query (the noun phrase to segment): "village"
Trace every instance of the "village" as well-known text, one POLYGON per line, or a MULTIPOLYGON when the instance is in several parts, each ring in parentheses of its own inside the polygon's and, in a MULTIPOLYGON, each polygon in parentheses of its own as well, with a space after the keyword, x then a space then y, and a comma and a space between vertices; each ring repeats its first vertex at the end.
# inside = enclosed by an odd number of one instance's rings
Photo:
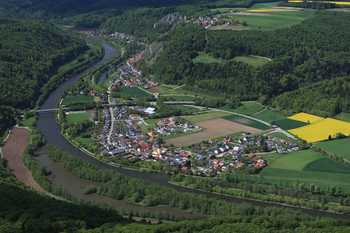
POLYGON ((116 106, 117 99, 112 96, 113 90, 118 90, 124 87, 141 87, 145 89, 156 87, 158 83, 146 79, 142 77, 142 72, 137 69, 135 64, 143 58, 143 53, 139 53, 130 59, 123 65, 118 68, 119 75, 111 81, 108 93, 108 101, 111 107, 103 109, 103 127, 100 132, 99 141, 103 149, 102 154, 108 159, 126 160, 132 162, 139 161, 143 161, 160 163, 172 170, 178 171, 190 174, 205 176, 214 176, 224 172, 235 170, 248 170, 251 172, 256 172, 269 165, 263 155, 273 153, 284 154, 299 150, 298 143, 271 136, 255 135, 243 132, 213 140, 210 139, 190 146, 180 146, 168 145, 164 139, 168 137, 184 134, 194 134, 203 130, 201 127, 186 120, 180 117, 169 117, 157 119, 154 127, 145 131, 142 126, 147 125, 146 120, 154 115, 157 111, 157 107, 150 104, 149 106, 116 106))

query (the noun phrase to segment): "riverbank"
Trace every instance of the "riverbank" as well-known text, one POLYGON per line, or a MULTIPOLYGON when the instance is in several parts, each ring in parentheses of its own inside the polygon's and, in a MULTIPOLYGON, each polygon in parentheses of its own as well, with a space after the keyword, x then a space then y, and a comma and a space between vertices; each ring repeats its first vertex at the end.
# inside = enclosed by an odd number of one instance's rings
POLYGON ((52 185, 63 188, 64 192, 75 198, 84 202, 93 203, 97 205, 104 206, 115 209, 123 213, 132 213, 138 216, 143 216, 149 214, 157 216, 164 216, 164 218, 181 220, 192 219, 197 219, 205 216, 198 214, 194 214, 188 211, 178 209, 165 206, 161 206, 147 207, 131 203, 126 200, 118 200, 108 197, 99 195, 95 193, 89 193, 88 191, 97 187, 100 183, 79 178, 65 168, 62 163, 58 163, 51 160, 48 155, 45 147, 39 151, 38 156, 34 159, 46 170, 51 174, 47 177, 52 185))
POLYGON ((36 191, 42 193, 47 193, 34 179, 30 170, 24 165, 23 160, 24 153, 26 149, 29 144, 30 137, 30 133, 26 128, 21 128, 15 127, 11 132, 2 150, 4 159, 7 161, 7 166, 20 182, 31 188, 36 191))

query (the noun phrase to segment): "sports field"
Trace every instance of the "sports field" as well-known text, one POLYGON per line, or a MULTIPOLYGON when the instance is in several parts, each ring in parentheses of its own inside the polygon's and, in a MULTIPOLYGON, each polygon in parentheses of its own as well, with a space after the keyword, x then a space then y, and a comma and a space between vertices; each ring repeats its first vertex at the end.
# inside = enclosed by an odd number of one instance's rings
POLYGON ((88 112, 69 112, 66 117, 68 124, 78 124, 88 122, 90 121, 90 116, 88 112))
POLYGON ((343 134, 347 136, 350 136, 350 123, 330 118, 325 119, 317 122, 300 128, 290 130, 289 132, 310 143, 312 143, 326 140, 330 138, 335 138, 339 133, 343 134))
POLYGON ((82 95, 78 95, 74 96, 66 96, 63 100, 62 104, 65 106, 82 105, 89 104, 93 104, 94 102, 94 98, 92 96, 82 95))

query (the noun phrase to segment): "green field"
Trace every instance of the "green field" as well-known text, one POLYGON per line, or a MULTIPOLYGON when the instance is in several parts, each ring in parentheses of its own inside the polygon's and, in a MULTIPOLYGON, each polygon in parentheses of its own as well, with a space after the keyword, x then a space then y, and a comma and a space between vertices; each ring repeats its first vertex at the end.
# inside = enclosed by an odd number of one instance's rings
POLYGON ((185 119, 192 122, 193 123, 197 123, 203 121, 219 118, 220 118, 231 115, 232 114, 224 112, 218 111, 210 111, 210 112, 194 115, 186 116, 182 117, 185 119))
POLYGON ((337 185, 341 186, 345 190, 350 191, 350 184, 348 181, 350 178, 350 166, 331 160, 318 153, 311 150, 305 150, 283 155, 274 155, 269 158, 269 166, 263 170, 260 174, 264 179, 273 183, 303 183, 316 184, 323 187, 327 187, 337 185))
POLYGON ((334 117, 337 119, 345 121, 350 122, 350 113, 341 113, 336 116, 334 117))
POLYGON ((249 115, 253 115, 253 114, 263 110, 266 107, 260 103, 256 101, 243 101, 239 107, 234 109, 229 109, 225 108, 224 110, 231 111, 243 114, 249 115))
POLYGON ((255 117, 261 120, 271 123, 275 121, 277 121, 285 118, 285 116, 280 113, 279 112, 267 109, 264 110, 259 112, 253 115, 255 117))
POLYGON ((278 158, 273 161, 269 166, 268 168, 272 168, 285 169, 290 170, 303 171, 306 166, 310 163, 319 159, 324 158, 320 154, 311 150, 307 150, 303 151, 300 151, 292 153, 290 153, 286 155, 278 155, 278 158))
POLYGON ((28 117, 30 118, 24 119, 21 123, 21 125, 25 126, 23 127, 33 128, 35 126, 36 120, 35 116, 31 117, 28 117))
POLYGON ((285 130, 288 130, 297 128, 302 127, 308 124, 303 122, 293 120, 286 118, 284 119, 282 119, 274 121, 273 124, 274 124, 285 130))
POLYGON ((98 145, 96 141, 93 138, 89 137, 78 137, 74 139, 75 143, 93 153, 97 151, 98 149, 98 145))
POLYGON ((152 95, 141 89, 137 87, 123 87, 117 91, 116 95, 122 98, 128 99, 133 98, 147 98, 152 97, 152 95))
POLYGON ((233 114, 226 116, 223 117, 224 119, 232 121, 245 125, 255 128, 263 130, 266 130, 270 128, 266 125, 254 120, 253 120, 243 117, 236 115, 231 115, 233 114))
POLYGON ((325 172, 307 171, 288 170, 284 169, 272 168, 267 168, 262 171, 261 176, 267 181, 278 184, 281 183, 298 184, 302 183, 309 184, 313 184, 317 185, 321 187, 327 188, 331 186, 340 186, 345 191, 350 192, 350 184, 349 182, 350 178, 350 174, 334 173, 325 172))
POLYGON ((195 100, 195 96, 191 95, 163 95, 159 96, 162 97, 166 100, 164 101, 193 101, 195 100))
POLYGON ((306 166, 304 168, 305 171, 313 171, 322 172, 339 173, 343 173, 350 174, 350 165, 343 164, 327 158, 324 158, 317 160, 310 163, 306 166))
POLYGON ((76 96, 66 96, 63 100, 62 104, 65 106, 83 105, 87 105, 94 104, 94 98, 91 96, 82 95, 78 95, 76 96))
POLYGON ((300 23, 306 19, 312 17, 314 13, 311 11, 291 11, 289 12, 274 12, 264 13, 253 15, 252 14, 248 15, 239 15, 229 16, 229 19, 236 20, 246 23, 248 28, 254 30, 275 30, 283 28, 292 26, 300 23))
POLYGON ((269 8, 277 6, 282 2, 280 1, 274 1, 276 2, 260 3, 256 3, 249 9, 258 9, 265 8, 269 8))
POLYGON ((350 161, 350 138, 344 138, 346 139, 341 139, 329 141, 321 142, 314 145, 316 148, 320 148, 328 152, 329 153, 334 154, 338 156, 342 157, 350 161))
POLYGON ((88 112, 72 112, 68 114, 67 115, 66 117, 68 124, 77 124, 84 123, 90 121, 90 116, 88 112))
POLYGON ((204 64, 219 63, 223 63, 226 61, 220 58, 216 58, 213 56, 209 54, 205 53, 198 53, 200 54, 191 61, 195 64, 200 63, 204 64))
POLYGON ((269 58, 259 57, 260 56, 255 56, 249 55, 251 56, 238 56, 233 59, 235 61, 245 63, 256 68, 264 65, 271 61, 269 58))

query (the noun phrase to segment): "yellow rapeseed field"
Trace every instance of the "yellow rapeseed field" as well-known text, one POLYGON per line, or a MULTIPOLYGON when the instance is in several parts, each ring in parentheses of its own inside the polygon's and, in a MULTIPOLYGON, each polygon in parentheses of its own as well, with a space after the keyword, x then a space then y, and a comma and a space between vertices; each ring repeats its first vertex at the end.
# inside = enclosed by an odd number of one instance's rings
POLYGON ((300 113, 298 113, 287 118, 289 118, 289 119, 303 122, 311 124, 319 121, 324 120, 324 118, 314 115, 302 112, 300 113))
MULTIPOLYGON (((350 5, 350 2, 336 1, 308 1, 311 2, 317 2, 328 3, 332 3, 338 5, 350 5)), ((289 3, 301 3, 305 1, 302 0, 288 0, 289 3)))
POLYGON ((336 134, 341 133, 347 136, 350 136, 350 123, 330 118, 325 118, 327 119, 320 120, 315 122, 315 123, 302 127, 295 129, 290 130, 289 132, 310 143, 318 142, 320 141, 327 140, 330 135, 333 139, 336 135, 336 134))

